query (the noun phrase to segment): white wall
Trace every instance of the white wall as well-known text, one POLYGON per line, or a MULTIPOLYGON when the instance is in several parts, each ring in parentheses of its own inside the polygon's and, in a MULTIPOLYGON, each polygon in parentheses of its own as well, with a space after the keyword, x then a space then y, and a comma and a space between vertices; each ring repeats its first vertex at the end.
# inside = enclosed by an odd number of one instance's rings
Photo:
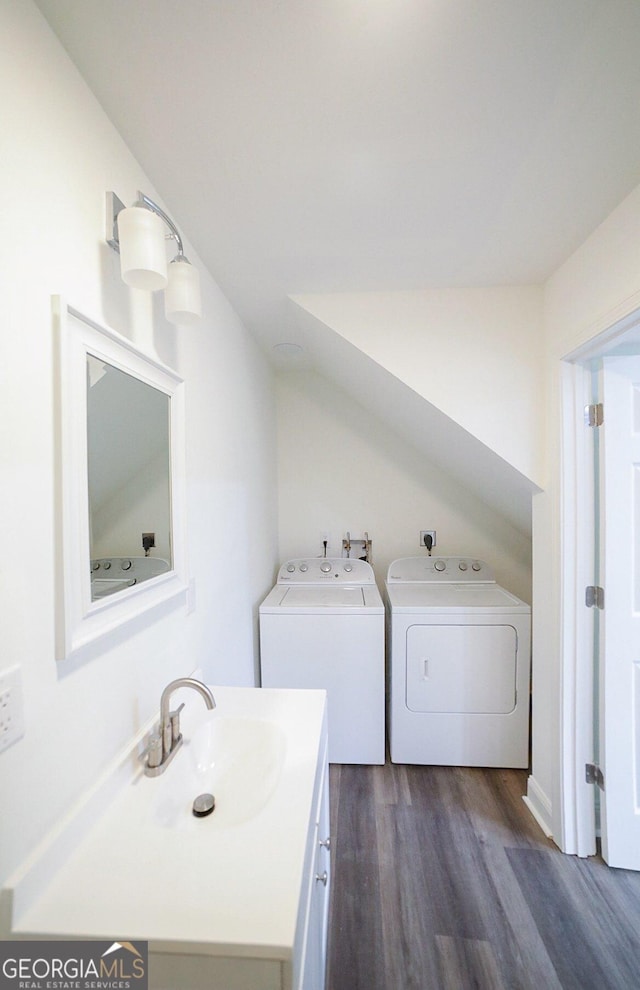
POLYGON ((543 456, 539 426, 542 377, 542 291, 540 286, 506 286, 502 287, 429 289, 415 292, 382 292, 292 296, 303 308, 351 342, 478 439, 533 482, 540 484, 543 477, 543 456))
POLYGON ((640 190, 639 186, 604 222, 549 280, 545 288, 545 408, 547 413, 544 438, 547 457, 548 481, 545 492, 534 497, 533 505, 534 556, 533 663, 533 766, 531 786, 534 802, 539 794, 550 810, 551 827, 557 842, 566 846, 562 813, 560 761, 560 708, 562 700, 561 605, 561 540, 562 522, 560 509, 561 419, 560 371, 562 358, 640 306, 640 190))
POLYGON ((0 755, 0 790, 3 810, 0 827, 0 881, 15 868, 159 704, 160 692, 168 681, 200 665, 211 682, 252 684, 255 675, 257 605, 270 586, 276 554, 275 415, 271 375, 260 352, 187 243, 187 253, 202 272, 204 321, 196 328, 176 330, 164 322, 160 300, 127 289, 119 279, 118 258, 104 243, 104 191, 111 189, 131 203, 139 187, 160 199, 78 75, 36 8, 27 0, 2 0, 0 7, 0 89, 5 95, 0 132, 0 161, 3 232, 0 245, 5 304, 0 338, 2 489, 0 546, 1 668, 20 665, 24 692, 25 737, 0 755), (54 659, 54 517, 53 386, 51 295, 60 293, 78 309, 154 349, 186 380, 188 544, 190 569, 195 582, 196 611, 186 616, 184 608, 167 608, 131 626, 78 659, 57 664, 54 659))
POLYGON ((495 567, 497 579, 527 601, 531 600, 531 540, 440 469, 428 462, 420 451, 354 401, 347 392, 316 373, 291 373, 278 376, 278 472, 280 559, 322 553, 322 532, 329 532, 333 551, 340 556, 341 540, 348 530, 355 539, 366 530, 373 541, 373 565, 381 588, 390 562, 398 556, 420 555, 419 534, 422 529, 437 530, 437 552, 444 555, 469 554, 485 559, 495 567))

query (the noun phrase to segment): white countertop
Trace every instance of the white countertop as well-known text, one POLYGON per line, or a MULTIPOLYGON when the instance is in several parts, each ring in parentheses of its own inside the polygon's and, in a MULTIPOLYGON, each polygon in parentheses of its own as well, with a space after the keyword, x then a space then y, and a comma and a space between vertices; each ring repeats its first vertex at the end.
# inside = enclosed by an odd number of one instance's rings
POLYGON ((251 819, 231 823, 223 814, 196 820, 187 808, 177 827, 168 827, 153 811, 163 779, 180 772, 179 761, 189 759, 185 744, 161 777, 149 778, 139 769, 98 816, 65 860, 56 865, 40 888, 14 900, 12 936, 40 938, 118 938, 149 940, 152 950, 288 959, 293 946, 309 822, 324 719, 325 692, 221 687, 211 686, 218 707, 209 714, 195 692, 185 692, 182 731, 187 743, 190 725, 204 717, 232 717, 274 721, 280 726, 286 744, 281 772, 270 798, 251 819))

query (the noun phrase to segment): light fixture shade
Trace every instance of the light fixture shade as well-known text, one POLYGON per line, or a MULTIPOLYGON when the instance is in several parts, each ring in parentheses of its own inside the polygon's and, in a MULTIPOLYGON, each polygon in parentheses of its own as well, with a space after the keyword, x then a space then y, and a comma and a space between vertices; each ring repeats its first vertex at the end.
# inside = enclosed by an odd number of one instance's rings
POLYGON ((179 256, 170 263, 168 273, 168 283, 165 293, 165 315, 170 322, 179 325, 187 325, 196 323, 201 317, 201 303, 199 273, 184 257, 179 256))
POLYGON ((134 206, 120 211, 117 218, 122 277, 124 282, 132 287, 151 291, 163 288, 168 284, 165 236, 165 227, 160 217, 149 209, 134 206))

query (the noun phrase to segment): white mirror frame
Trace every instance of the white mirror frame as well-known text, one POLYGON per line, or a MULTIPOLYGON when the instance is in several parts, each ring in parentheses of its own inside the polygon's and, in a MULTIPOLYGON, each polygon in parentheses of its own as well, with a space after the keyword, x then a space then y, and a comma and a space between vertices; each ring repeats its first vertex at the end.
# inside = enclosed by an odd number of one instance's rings
POLYGON ((57 366, 55 376, 56 424, 56 660, 63 660, 149 610, 179 596, 186 598, 188 586, 185 531, 184 382, 174 371, 157 360, 146 355, 125 337, 89 318, 65 303, 59 295, 52 298, 57 366), (88 353, 166 394, 170 400, 170 437, 172 570, 100 600, 91 600, 87 432, 87 357, 88 353))

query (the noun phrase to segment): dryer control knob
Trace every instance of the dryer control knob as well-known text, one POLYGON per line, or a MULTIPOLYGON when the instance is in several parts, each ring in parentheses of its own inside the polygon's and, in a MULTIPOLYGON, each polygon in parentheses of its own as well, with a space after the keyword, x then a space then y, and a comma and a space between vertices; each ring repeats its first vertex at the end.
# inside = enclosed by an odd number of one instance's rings
POLYGON ((304 573, 304 572, 308 571, 308 564, 306 563, 302 563, 300 566, 300 571, 304 573))
POLYGON ((131 569, 132 565, 132 561, 127 559, 128 560, 122 560, 121 563, 121 568, 126 571, 127 570, 131 569))
POLYGON ((295 571, 295 565, 291 564, 288 564, 286 570, 288 571, 287 572, 291 573, 295 571))
POLYGON ((351 572, 353 569, 353 565, 351 564, 346 564, 344 567, 344 571, 347 572, 351 572))
POLYGON ((480 571, 481 569, 481 563, 475 560, 472 564, 472 570, 476 572, 480 571))
POLYGON ((327 561, 326 561, 321 564, 320 568, 322 572, 327 573, 331 571, 332 569, 332 564, 327 561))
POLYGON ((460 561, 459 564, 459 569, 462 571, 466 571, 468 568, 466 561, 460 561))
POLYGON ((442 560, 437 560, 434 565, 435 570, 439 572, 443 572, 446 568, 446 563, 442 560))

